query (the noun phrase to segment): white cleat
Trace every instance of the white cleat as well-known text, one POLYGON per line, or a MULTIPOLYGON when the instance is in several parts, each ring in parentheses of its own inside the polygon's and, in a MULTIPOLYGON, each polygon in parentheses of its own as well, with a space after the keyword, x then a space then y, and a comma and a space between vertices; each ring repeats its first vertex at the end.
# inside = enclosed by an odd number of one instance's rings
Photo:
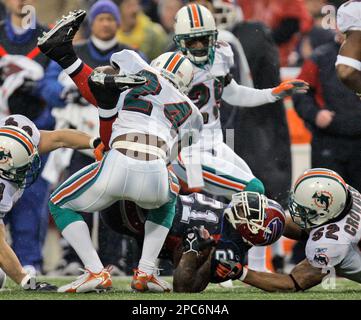
POLYGON ((149 292, 158 293, 169 292, 172 290, 172 286, 167 282, 157 277, 153 274, 151 275, 136 269, 134 272, 133 279, 131 283, 131 287, 134 291, 139 292, 149 292))
POLYGON ((0 291, 4 289, 6 282, 7 277, 4 271, 0 268, 0 291))
POLYGON ((96 293, 104 292, 112 288, 112 281, 111 276, 108 269, 104 269, 98 273, 93 273, 86 269, 81 271, 84 273, 78 277, 75 281, 69 284, 63 286, 58 289, 58 292, 65 293, 77 293, 98 292, 96 293))

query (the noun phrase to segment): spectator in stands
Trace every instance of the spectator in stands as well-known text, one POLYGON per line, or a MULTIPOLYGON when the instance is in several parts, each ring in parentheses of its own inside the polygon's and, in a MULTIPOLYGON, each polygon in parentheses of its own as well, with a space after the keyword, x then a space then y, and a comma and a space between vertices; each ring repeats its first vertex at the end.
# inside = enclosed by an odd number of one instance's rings
POLYGON ((173 41, 174 31, 174 24, 175 16, 178 10, 184 5, 182 0, 159 0, 158 9, 158 13, 160 22, 162 26, 168 35, 167 45, 173 41))
MULTIPOLYGON (((88 16, 89 27, 91 31, 90 38, 84 42, 77 44, 74 48, 78 56, 88 65, 93 68, 103 65, 108 65, 111 55, 116 52, 126 49, 130 49, 129 47, 119 43, 116 36, 121 20, 120 14, 117 6, 111 0, 98 0, 90 9, 88 16)), ((58 117, 59 121, 65 121, 71 128, 75 128, 90 133, 95 134, 99 131, 98 126, 98 116, 96 108, 90 106, 81 99, 81 95, 74 87, 71 80, 69 85, 65 82, 59 82, 61 69, 57 63, 52 62, 49 68, 48 75, 49 80, 43 91, 43 95, 50 99, 54 107, 62 107, 67 106, 63 111, 57 110, 58 117)), ((116 247, 121 245, 122 238, 118 235, 107 229, 100 220, 99 242, 100 256, 105 265, 116 265, 121 253, 116 247), (112 245, 112 255, 105 255, 101 253, 110 251, 107 247, 112 245)), ((93 155, 82 152, 74 151, 70 159, 67 171, 67 176, 71 175, 94 161, 93 155)), ((68 249, 59 269, 59 274, 75 274, 80 266, 77 256, 73 249, 68 249)), ((92 228, 93 216, 89 214, 83 214, 84 219, 88 224, 91 231, 92 228)), ((49 163, 49 180, 53 172, 53 166, 49 163)), ((53 161, 57 162, 59 154, 54 156, 53 161)))
POLYGON ((338 34, 335 41, 319 47, 315 50, 310 59, 306 60, 302 68, 299 78, 308 82, 312 89, 307 95, 295 97, 294 101, 297 112, 304 121, 312 133, 312 158, 311 156, 312 167, 325 167, 340 173, 347 181, 357 189, 360 190, 361 186, 361 159, 360 155, 361 145, 361 103, 359 98, 339 81, 336 74, 335 63, 339 48, 342 41, 342 35, 338 34))
POLYGON ((295 0, 291 1, 287 0, 260 0, 256 1, 252 0, 238 0, 239 3, 244 11, 246 20, 250 20, 262 22, 271 28, 273 37, 280 51, 281 66, 287 66, 290 53, 293 51, 301 36, 308 33, 311 29, 313 25, 313 20, 311 16, 308 12, 305 5, 304 0, 295 0))
POLYGON ((6 15, 6 9, 3 3, 0 1, 0 21, 4 19, 5 19, 6 15))
POLYGON ((150 18, 143 13, 139 0, 118 0, 115 2, 119 3, 119 6, 121 14, 121 24, 117 34, 118 41, 141 51, 151 60, 155 58, 165 51, 168 44, 168 38, 166 33, 160 25, 151 21, 150 18))
MULTIPOLYGON (((36 18, 32 12, 24 14, 22 9, 26 5, 35 5, 36 0, 5 0, 5 5, 9 14, 0 24, 0 116, 11 114, 21 114, 26 116, 34 122, 39 129, 50 130, 54 128, 54 120, 46 101, 41 96, 40 92, 47 80, 44 76, 44 70, 48 67, 49 59, 43 55, 37 47, 37 39, 47 29, 36 21, 36 18)), ((40 177, 35 183, 25 191, 23 196, 8 216, 5 222, 10 224, 13 248, 21 263, 29 272, 41 271, 42 265, 42 248, 45 238, 48 220, 47 202, 48 198, 48 183, 40 177)), ((46 157, 42 157, 43 166, 46 161, 46 157)))

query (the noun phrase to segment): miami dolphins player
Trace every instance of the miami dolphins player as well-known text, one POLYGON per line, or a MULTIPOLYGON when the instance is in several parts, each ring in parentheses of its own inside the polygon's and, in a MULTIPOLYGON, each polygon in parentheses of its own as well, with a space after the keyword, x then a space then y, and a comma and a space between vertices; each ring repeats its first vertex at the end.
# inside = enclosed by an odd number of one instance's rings
POLYGON ((356 0, 354 0, 345 2, 338 10, 337 15, 337 21, 338 29, 346 36, 345 40, 340 49, 336 64, 337 73, 340 79, 344 84, 357 93, 361 94, 361 2, 356 0))
POLYGON ((39 154, 47 153, 56 149, 64 147, 76 149, 86 149, 95 148, 100 142, 100 138, 94 138, 84 133, 74 130, 60 130, 50 131, 38 130, 34 123, 25 116, 13 114, 0 120, 0 267, 5 273, 0 272, 0 288, 4 285, 6 278, 5 274, 9 276, 12 280, 26 290, 45 291, 56 291, 56 287, 47 283, 37 282, 35 277, 27 273, 22 267, 16 255, 6 240, 6 234, 3 219, 12 209, 23 194, 25 188, 29 187, 37 178, 41 168, 39 154))
MULTIPOLYGON (((281 274, 270 274, 249 270, 245 272, 241 271, 243 282, 267 291, 287 291, 292 292, 309 289, 321 283, 323 279, 337 276, 361 283, 361 194, 346 183, 340 175, 333 171, 323 168, 315 168, 306 171, 298 178, 291 192, 289 209, 293 219, 303 233, 309 234, 305 251, 306 258, 293 268, 289 275, 281 274)), ((332 283, 329 279, 328 284, 332 283)))
MULTIPOLYGON (((176 16, 174 39, 177 47, 192 63, 194 67, 194 76, 188 96, 200 110, 204 120, 204 129, 199 143, 191 147, 191 153, 187 148, 181 152, 176 162, 173 166, 175 172, 182 181, 187 182, 185 164, 189 162, 188 156, 193 153, 200 154, 205 186, 203 190, 209 193, 231 199, 233 193, 244 191, 253 191, 261 193, 265 192, 262 182, 254 176, 245 161, 235 154, 233 150, 224 143, 220 120, 220 107, 221 99, 234 106, 253 107, 268 103, 274 102, 286 96, 298 93, 305 93, 309 87, 306 82, 299 80, 286 81, 276 88, 261 90, 245 87, 237 84, 232 78, 230 70, 233 64, 233 53, 229 44, 222 41, 217 41, 217 31, 215 21, 211 12, 203 6, 196 4, 190 4, 180 9, 176 16)), ((234 137, 239 140, 243 137, 234 137)))

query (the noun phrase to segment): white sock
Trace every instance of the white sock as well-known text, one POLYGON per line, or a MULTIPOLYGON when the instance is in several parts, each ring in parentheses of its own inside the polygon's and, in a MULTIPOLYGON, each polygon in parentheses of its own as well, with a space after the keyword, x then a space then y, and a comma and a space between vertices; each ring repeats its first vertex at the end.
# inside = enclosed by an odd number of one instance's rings
POLYGON ((169 229, 161 225, 156 224, 150 221, 146 221, 144 226, 145 232, 141 258, 139 262, 138 269, 148 274, 153 274, 154 272, 156 262, 159 254, 162 248, 168 233, 169 229))
POLYGON ((257 271, 265 272, 267 271, 266 264, 266 247, 258 246, 260 247, 253 246, 248 252, 248 268, 257 271))
POLYGON ((63 237, 65 238, 74 249, 83 263, 85 267, 94 273, 99 273, 104 268, 95 249, 94 249, 87 224, 83 221, 77 221, 68 225, 62 232, 63 237))

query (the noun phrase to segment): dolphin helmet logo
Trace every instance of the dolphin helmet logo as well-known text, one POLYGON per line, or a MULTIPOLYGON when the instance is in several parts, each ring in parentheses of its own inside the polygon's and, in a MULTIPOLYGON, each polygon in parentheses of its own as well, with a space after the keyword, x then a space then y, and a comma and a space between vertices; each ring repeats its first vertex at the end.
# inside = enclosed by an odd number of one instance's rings
POLYGON ((331 193, 330 193, 326 191, 322 191, 318 192, 315 192, 312 197, 316 206, 323 209, 328 212, 330 210, 328 210, 333 201, 333 197, 332 197, 331 193))

